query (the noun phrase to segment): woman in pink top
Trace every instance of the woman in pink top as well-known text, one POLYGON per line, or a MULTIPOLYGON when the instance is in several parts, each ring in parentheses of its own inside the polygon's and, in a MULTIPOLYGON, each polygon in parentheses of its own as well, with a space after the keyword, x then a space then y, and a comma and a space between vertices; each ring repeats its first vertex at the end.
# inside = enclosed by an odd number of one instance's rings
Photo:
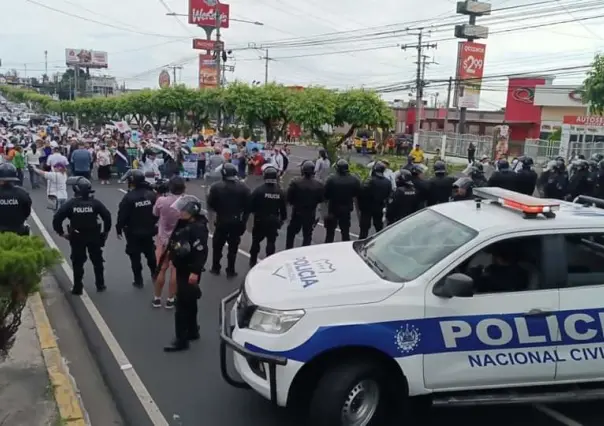
POLYGON ((153 214, 159 218, 158 223, 158 233, 156 239, 156 254, 159 271, 154 284, 154 298, 151 306, 158 308, 161 307, 161 297, 166 278, 166 272, 170 269, 170 278, 168 294, 168 298, 165 305, 167 309, 173 308, 175 303, 174 298, 176 294, 176 276, 175 269, 165 255, 163 261, 160 265, 161 257, 165 251, 170 237, 180 218, 180 212, 170 207, 185 191, 185 180, 179 177, 173 177, 170 182, 170 192, 165 196, 159 197, 154 205, 153 214))

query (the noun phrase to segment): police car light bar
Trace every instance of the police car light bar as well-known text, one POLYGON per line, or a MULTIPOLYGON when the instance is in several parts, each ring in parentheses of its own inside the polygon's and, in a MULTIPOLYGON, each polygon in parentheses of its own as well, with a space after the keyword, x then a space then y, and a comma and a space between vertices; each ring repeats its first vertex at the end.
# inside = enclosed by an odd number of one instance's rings
POLYGON ((546 200, 541 199, 512 191, 497 187, 489 187, 485 188, 474 188, 473 193, 476 197, 492 201, 505 207, 521 212, 526 215, 533 216, 540 214, 544 214, 548 217, 554 217, 553 212, 559 210, 561 204, 546 200))

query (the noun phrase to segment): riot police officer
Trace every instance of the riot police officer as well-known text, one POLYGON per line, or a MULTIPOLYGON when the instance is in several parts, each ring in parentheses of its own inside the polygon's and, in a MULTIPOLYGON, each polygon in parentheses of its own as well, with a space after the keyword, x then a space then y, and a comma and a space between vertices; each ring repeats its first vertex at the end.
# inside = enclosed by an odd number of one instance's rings
POLYGON ((250 213, 254 215, 254 219, 252 233, 252 241, 250 251, 250 267, 256 266, 261 243, 266 237, 266 256, 268 257, 275 253, 276 249, 276 240, 278 235, 278 231, 287 219, 287 212, 286 195, 281 189, 278 184, 279 174, 278 170, 272 166, 268 166, 263 171, 264 183, 253 191, 251 195, 250 213))
POLYGON ((589 166, 587 160, 576 160, 573 164, 574 171, 568 182, 567 195, 565 199, 572 200, 580 195, 591 195, 592 188, 588 180, 589 174, 589 166))
POLYGON ((377 233, 383 228, 383 211, 386 206, 386 204, 392 193, 392 186, 390 181, 384 175, 386 168, 383 162, 377 161, 373 166, 370 178, 363 184, 360 197, 359 196, 360 224, 359 240, 367 238, 372 222, 377 233))
POLYGON ((427 167, 422 164, 414 164, 411 169, 412 178, 411 179, 417 192, 420 202, 421 208, 425 207, 428 201, 430 194, 430 186, 427 180, 424 179, 424 173, 427 167))
POLYGON ((203 215, 200 199, 191 195, 183 195, 171 206, 180 212, 181 217, 169 239, 167 246, 167 253, 176 271, 177 290, 175 312, 175 338, 172 343, 163 350, 167 352, 176 352, 188 349, 190 341, 199 339, 199 328, 197 320, 198 308, 197 303, 201 296, 201 291, 199 285, 201 275, 208 257, 208 247, 207 243, 209 235, 207 218, 203 215))
POLYGON ((60 236, 66 239, 70 242, 74 284, 71 292, 75 295, 82 295, 83 288, 84 265, 87 259, 87 252, 93 265, 97 291, 101 292, 105 290, 103 256, 102 250, 111 228, 111 216, 109 210, 98 200, 92 197, 94 191, 89 180, 83 177, 72 177, 67 180, 67 184, 72 186, 75 196, 61 206, 54 216, 53 221, 53 229, 60 236), (64 220, 69 219, 68 232, 64 232, 63 225, 64 220), (103 222, 101 230, 101 224, 96 220, 99 216, 103 222))
POLYGON ((2 163, 0 166, 0 232, 12 232, 21 235, 29 235, 29 228, 25 222, 31 214, 32 201, 28 193, 21 187, 15 185, 19 180, 16 168, 10 163, 2 163))
POLYGON ((361 190, 361 182, 357 177, 349 173, 349 165, 346 160, 341 159, 336 162, 336 174, 329 177, 326 182, 325 187, 325 200, 327 203, 327 215, 324 221, 324 225, 326 230, 326 236, 325 243, 330 243, 334 241, 335 237, 335 230, 339 225, 342 241, 350 241, 351 213, 353 211, 355 203, 358 204, 358 200, 361 190))
POLYGON ((287 192, 287 201, 292 207, 291 218, 287 228, 286 239, 286 249, 293 248, 295 236, 301 231, 303 236, 302 246, 309 246, 312 242, 312 234, 315 226, 318 221, 316 217, 316 212, 318 205, 324 201, 324 184, 314 178, 315 166, 311 160, 305 160, 301 166, 301 177, 292 181, 289 186, 287 192))
POLYGON ((153 207, 157 198, 156 194, 146 180, 143 172, 139 170, 132 170, 128 178, 128 183, 131 190, 125 194, 119 205, 116 225, 117 239, 121 239, 124 232, 126 237, 126 253, 130 259, 132 272, 134 277, 133 286, 139 288, 143 287, 141 255, 145 256, 152 276, 156 273, 157 263, 153 238, 156 233, 157 218, 153 213, 153 207))
POLYGON ((388 225, 392 224, 405 217, 421 209, 421 201, 419 196, 412 181, 412 174, 407 170, 401 170, 397 177, 397 188, 394 193, 391 200, 386 209, 386 217, 388 225))
POLYGON ((447 175, 446 165, 444 161, 435 161, 433 168, 434 176, 428 182, 428 187, 427 202, 428 206, 448 202, 451 195, 453 183, 455 182, 455 178, 447 175))
POLYGON ((568 193, 567 189, 568 187, 568 174, 566 170, 565 162, 563 158, 559 157, 548 166, 548 170, 544 171, 539 179, 545 198, 559 199, 563 200, 568 193))
POLYGON ((214 183, 210 188, 207 200, 207 205, 214 217, 214 233, 212 247, 213 253, 211 273, 215 275, 220 275, 222 253, 224 246, 228 243, 226 276, 230 278, 237 276, 235 269, 236 258, 241 237, 245 232, 249 215, 249 207, 251 195, 249 188, 237 179, 237 169, 232 163, 225 163, 221 170, 222 181, 214 183))
POLYGON ((453 193, 450 201, 458 201, 471 200, 473 197, 473 188, 475 187, 474 183, 472 179, 468 177, 462 177, 454 182, 453 187, 453 193))
POLYGON ((519 160, 521 163, 521 169, 517 171, 516 182, 517 186, 516 190, 521 193, 532 196, 534 195, 536 185, 538 177, 537 173, 532 169, 534 162, 531 157, 523 157, 519 160))
POLYGON ((485 176, 483 164, 479 163, 475 163, 470 169, 469 173, 469 177, 471 178, 474 183, 475 187, 483 187, 487 186, 487 180, 485 176))
POLYGON ((516 190, 517 182, 517 178, 516 174, 510 168, 509 161, 505 159, 501 159, 497 161, 497 170, 492 174, 487 183, 487 186, 492 187, 498 187, 509 190, 514 191, 516 190))

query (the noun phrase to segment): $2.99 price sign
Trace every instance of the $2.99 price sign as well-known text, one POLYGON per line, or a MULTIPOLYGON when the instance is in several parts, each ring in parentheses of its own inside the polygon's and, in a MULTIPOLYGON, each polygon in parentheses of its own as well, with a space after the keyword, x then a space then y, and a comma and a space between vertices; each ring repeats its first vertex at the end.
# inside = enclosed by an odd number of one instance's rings
POLYGON ((459 49, 459 80, 474 79, 482 79, 483 75, 486 50, 486 46, 485 44, 470 42, 460 42, 459 49))

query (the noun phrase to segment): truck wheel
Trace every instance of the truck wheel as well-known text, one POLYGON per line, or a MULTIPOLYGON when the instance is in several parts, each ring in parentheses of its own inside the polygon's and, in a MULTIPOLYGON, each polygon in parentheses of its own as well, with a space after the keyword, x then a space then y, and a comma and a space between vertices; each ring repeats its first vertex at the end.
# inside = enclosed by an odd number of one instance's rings
POLYGON ((335 365, 321 377, 311 400, 309 411, 309 425, 318 426, 384 426, 394 419, 388 418, 391 397, 399 393, 392 392, 386 373, 377 365, 369 361, 355 361, 339 365, 335 365))

